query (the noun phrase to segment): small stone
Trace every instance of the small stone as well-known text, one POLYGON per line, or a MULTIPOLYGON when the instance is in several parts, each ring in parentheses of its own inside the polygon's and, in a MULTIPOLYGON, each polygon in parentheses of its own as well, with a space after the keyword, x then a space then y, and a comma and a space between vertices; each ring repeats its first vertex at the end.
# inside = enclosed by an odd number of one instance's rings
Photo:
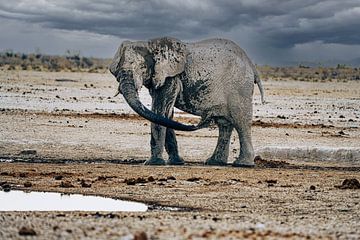
POLYGON ((149 176, 148 178, 148 182, 154 182, 155 180, 156 179, 152 176, 149 176))
POLYGON ((53 178, 56 180, 62 180, 63 178, 63 176, 59 175, 58 175, 53 178))
POLYGON ((352 178, 354 179, 345 179, 340 187, 339 185, 338 188, 343 189, 360 189, 360 181, 359 183, 358 179, 352 178))
POLYGON ((22 236, 36 236, 37 234, 32 228, 26 227, 22 227, 19 231, 19 235, 22 236))
POLYGON ((192 182, 196 182, 200 180, 200 178, 198 177, 194 177, 187 179, 187 181, 192 182))
POLYGON ((83 178, 81 181, 81 187, 86 188, 90 188, 92 185, 90 183, 86 183, 86 182, 83 178))
POLYGON ((5 181, 1 181, 0 184, 0 186, 2 186, 8 183, 5 181))
POLYGON ((6 184, 8 183, 2 185, 2 187, 3 191, 6 192, 10 192, 11 191, 11 187, 10 184, 6 184))
POLYGON ((62 181, 59 186, 63 188, 71 188, 75 186, 70 182, 68 181, 62 181))
POLYGON ((276 184, 277 182, 277 180, 273 180, 272 179, 268 180, 265 180, 266 183, 271 184, 276 184))
POLYGON ((138 232, 134 234, 134 238, 132 239, 137 240, 148 240, 147 234, 146 233, 142 231, 143 232, 138 232))
POLYGON ((37 153, 37 151, 33 149, 25 149, 21 151, 20 154, 23 155, 36 155, 37 153))
POLYGON ((175 180, 177 179, 173 176, 169 176, 168 175, 167 180, 175 180))
POLYGON ((24 185, 24 187, 28 187, 26 188, 31 187, 32 187, 32 183, 30 182, 25 182, 24 185))
POLYGON ((125 179, 125 181, 124 182, 128 185, 135 185, 136 183, 135 179, 131 178, 132 179, 125 179))
MULTIPOLYGON (((149 182, 149 179, 150 178, 151 181, 152 179, 150 177, 148 179, 142 178, 143 177, 139 177, 135 179, 136 178, 133 178, 125 179, 124 182, 125 183, 128 185, 143 184, 149 182)), ((154 180, 156 179, 153 179, 153 181, 154 180)))
POLYGON ((27 175, 26 173, 20 173, 19 176, 20 177, 24 178, 28 176, 27 175))
POLYGON ((313 185, 311 185, 310 188, 310 190, 314 191, 315 189, 316 191, 316 187, 313 185))
POLYGON ((104 181, 108 178, 105 176, 98 176, 97 180, 100 181, 104 181))

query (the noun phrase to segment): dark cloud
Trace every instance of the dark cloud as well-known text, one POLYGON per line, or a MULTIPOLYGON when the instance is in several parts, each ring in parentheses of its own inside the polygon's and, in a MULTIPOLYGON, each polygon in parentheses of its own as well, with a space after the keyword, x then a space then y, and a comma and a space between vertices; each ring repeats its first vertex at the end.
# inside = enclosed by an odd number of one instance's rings
POLYGON ((80 31, 103 35, 115 36, 121 39, 146 39, 158 36, 168 35, 187 40, 193 40, 213 36, 222 36, 229 37, 238 42, 244 43, 257 58, 271 59, 274 52, 284 52, 303 44, 307 44, 315 42, 323 44, 360 45, 360 0, 327 0, 292 0, 288 1, 278 0, 225 0, 221 1, 213 0, 204 1, 184 0, 179 1, 163 0, 112 0, 94 1, 90 0, 52 1, 13 1, 0 2, 0 18, 36 24, 45 29, 59 29, 69 31, 80 31))

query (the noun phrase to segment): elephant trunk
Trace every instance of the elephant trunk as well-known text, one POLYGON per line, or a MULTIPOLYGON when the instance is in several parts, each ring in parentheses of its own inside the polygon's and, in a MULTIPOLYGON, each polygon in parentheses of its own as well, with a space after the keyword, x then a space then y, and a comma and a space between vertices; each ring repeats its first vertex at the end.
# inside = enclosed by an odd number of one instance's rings
POLYGON ((154 113, 148 109, 140 102, 138 94, 135 87, 134 80, 130 71, 124 72, 126 71, 121 71, 118 75, 117 79, 120 83, 119 87, 119 91, 124 97, 127 102, 133 110, 141 116, 148 120, 152 122, 175 130, 186 131, 194 131, 200 128, 199 126, 189 125, 185 125, 177 122, 170 119, 154 113))

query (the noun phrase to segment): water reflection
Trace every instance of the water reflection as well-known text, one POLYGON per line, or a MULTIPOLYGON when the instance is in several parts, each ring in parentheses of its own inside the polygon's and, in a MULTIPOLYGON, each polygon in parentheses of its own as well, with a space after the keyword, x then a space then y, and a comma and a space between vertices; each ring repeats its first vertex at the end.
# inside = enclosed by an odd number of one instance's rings
POLYGON ((142 211, 147 211, 148 207, 144 204, 135 202, 125 201, 95 196, 87 196, 78 194, 64 195, 66 194, 47 192, 31 192, 27 193, 22 191, 12 190, 14 191, 6 192, 0 191, 0 211, 123 211, 127 212, 142 211))

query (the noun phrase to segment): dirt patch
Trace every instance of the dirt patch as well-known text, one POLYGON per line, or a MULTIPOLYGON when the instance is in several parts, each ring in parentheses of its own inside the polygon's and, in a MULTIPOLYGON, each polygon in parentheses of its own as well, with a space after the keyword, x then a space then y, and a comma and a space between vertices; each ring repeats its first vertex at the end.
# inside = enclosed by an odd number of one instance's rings
MULTIPOLYGON (((247 235, 252 236, 266 236, 278 238, 292 237, 297 238, 307 237, 314 238, 343 236, 350 237, 351 233, 360 234, 355 226, 358 222, 356 218, 360 213, 357 196, 351 191, 345 191, 333 186, 344 179, 359 179, 359 172, 322 169, 313 170, 305 168, 289 168, 290 164, 273 164, 278 168, 261 168, 245 169, 229 167, 206 167, 198 165, 153 167, 152 166, 121 164, 78 164, 0 163, 1 171, 9 174, 0 175, 2 187, 7 184, 13 189, 17 189, 71 193, 81 193, 87 195, 99 195, 119 199, 143 202, 149 204, 149 211, 145 213, 111 213, 80 213, 65 213, 56 217, 53 213, 41 214, 24 213, 27 218, 23 221, 15 220, 16 213, 2 214, 0 221, 7 234, 11 234, 11 229, 8 224, 21 228, 25 222, 31 220, 33 229, 42 236, 49 236, 54 233, 46 230, 57 226, 57 231, 64 231, 68 229, 78 236, 84 236, 82 232, 77 231, 78 223, 87 228, 102 229, 98 236, 108 237, 113 227, 118 233, 145 231, 149 237, 170 238, 174 235, 192 239, 196 236, 212 236, 219 238, 247 235), (23 187, 24 179, 17 176, 25 173, 27 181, 31 181, 32 187, 23 187), (327 217, 337 215, 336 226, 327 217), (61 181, 65 185, 66 180, 72 187, 61 187, 61 181), (53 176, 63 176, 62 180, 55 180, 53 176), (84 187, 82 183, 91 184, 91 187, 84 187), (44 221, 48 224, 46 228, 41 227, 44 221)), ((86 231, 87 236, 94 236, 96 230, 86 231)))
POLYGON ((35 230, 29 227, 22 227, 19 231, 19 235, 22 236, 36 236, 37 234, 35 230))
POLYGON ((284 161, 267 160, 263 159, 259 156, 256 156, 254 160, 257 167, 262 168, 281 168, 288 167, 291 165, 288 162, 284 161))
MULTIPOLYGON (((359 179, 360 168, 353 162, 308 162, 300 157, 294 160, 265 157, 255 159, 256 167, 251 169, 236 168, 229 166, 239 154, 239 143, 235 130, 231 139, 229 165, 221 167, 204 166, 204 162, 215 148, 218 131, 214 127, 202 129, 193 133, 177 132, 180 153, 186 164, 182 166, 143 166, 143 162, 150 157, 150 123, 132 112, 121 97, 113 98, 117 83, 110 74, 66 73, 49 73, 26 71, 1 71, 0 76, 3 84, 0 88, 2 107, 0 111, 0 185, 2 190, 45 191, 97 195, 119 199, 138 201, 148 204, 150 211, 142 213, 50 212, 2 213, 0 220, 0 236, 5 239, 19 239, 19 229, 25 226, 31 227, 39 238, 49 239, 62 238, 131 239, 145 234, 148 239, 241 238, 305 239, 310 238, 321 239, 358 238, 360 231, 358 227, 360 211, 358 195, 353 193, 358 185, 353 179, 359 179)), ((280 81, 268 80, 264 82, 268 104, 260 105, 259 94, 255 89, 254 103, 253 142, 255 151, 267 146, 290 148, 316 146, 332 148, 344 147, 355 148, 359 146, 360 132, 359 82, 326 82, 280 81)), ((196 124, 198 119, 175 109, 175 120, 190 124, 196 124)), ((145 106, 150 107, 151 99, 144 90, 138 93, 145 106)))

